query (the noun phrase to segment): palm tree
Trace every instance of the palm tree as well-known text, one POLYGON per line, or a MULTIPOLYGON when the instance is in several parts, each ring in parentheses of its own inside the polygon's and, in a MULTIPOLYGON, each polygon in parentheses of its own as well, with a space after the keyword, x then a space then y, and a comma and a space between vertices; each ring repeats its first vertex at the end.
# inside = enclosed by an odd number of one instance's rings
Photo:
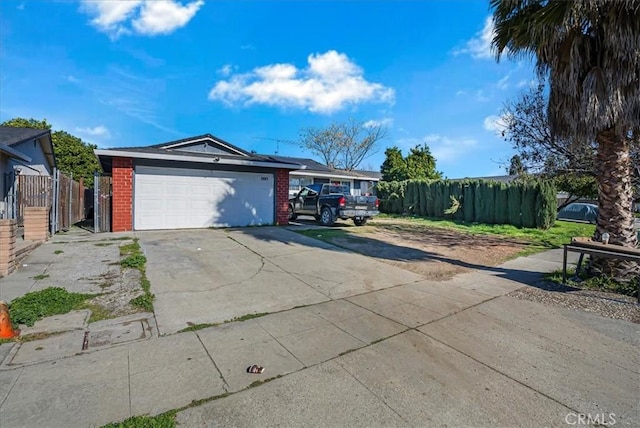
MULTIPOLYGON (((599 217, 597 225, 596 238, 606 231, 610 234, 610 243, 635 248, 637 241, 631 207, 633 198, 631 148, 637 147, 640 127, 640 0, 490 0, 496 32, 492 44, 498 61, 503 54, 512 57, 534 57, 539 78, 548 78, 549 86, 548 115, 552 132, 558 137, 569 138, 582 143, 597 142, 597 170, 599 217)), ((605 262, 601 260, 594 264, 602 273, 622 279, 630 279, 640 271, 640 265, 627 262, 605 262)))

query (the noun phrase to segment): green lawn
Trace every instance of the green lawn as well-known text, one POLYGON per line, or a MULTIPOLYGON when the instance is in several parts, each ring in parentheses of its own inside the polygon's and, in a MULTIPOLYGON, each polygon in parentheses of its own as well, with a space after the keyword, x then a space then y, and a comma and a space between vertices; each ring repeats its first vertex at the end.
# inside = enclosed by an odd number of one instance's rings
MULTIPOLYGON (((463 233, 477 234, 496 235, 529 242, 531 253, 541 250, 560 247, 564 244, 570 242, 572 237, 583 236, 592 236, 595 231, 595 225, 583 223, 557 221, 553 227, 548 230, 525 228, 519 228, 509 225, 493 225, 472 223, 472 224, 447 220, 432 219, 391 215, 381 215, 379 224, 383 224, 384 220, 392 219, 427 228, 441 228, 453 230, 463 233)), ((370 223, 375 226, 375 219, 370 223)))

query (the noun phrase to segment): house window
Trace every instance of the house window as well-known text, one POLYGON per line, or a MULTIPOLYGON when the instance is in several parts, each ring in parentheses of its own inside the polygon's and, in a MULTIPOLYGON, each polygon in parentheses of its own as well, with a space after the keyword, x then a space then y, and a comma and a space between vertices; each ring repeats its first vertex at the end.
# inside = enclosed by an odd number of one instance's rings
POLYGON ((295 177, 290 177, 289 190, 289 196, 293 196, 299 192, 303 187, 313 184, 313 179, 304 177, 299 178, 295 177))

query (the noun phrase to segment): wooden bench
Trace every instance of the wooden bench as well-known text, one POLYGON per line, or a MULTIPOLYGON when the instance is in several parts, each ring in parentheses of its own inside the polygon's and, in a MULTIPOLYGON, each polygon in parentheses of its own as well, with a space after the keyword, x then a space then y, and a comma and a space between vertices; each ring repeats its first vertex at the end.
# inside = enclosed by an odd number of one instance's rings
MULTIPOLYGON (((572 238, 572 242, 568 244, 564 244, 563 271, 563 284, 566 284, 567 256, 568 252, 575 252, 580 254, 576 271, 576 276, 579 274, 583 260, 585 254, 606 258, 635 261, 640 263, 640 249, 619 246, 619 245, 606 244, 583 237, 572 238)), ((638 301, 640 304, 640 285, 638 291, 638 301)))

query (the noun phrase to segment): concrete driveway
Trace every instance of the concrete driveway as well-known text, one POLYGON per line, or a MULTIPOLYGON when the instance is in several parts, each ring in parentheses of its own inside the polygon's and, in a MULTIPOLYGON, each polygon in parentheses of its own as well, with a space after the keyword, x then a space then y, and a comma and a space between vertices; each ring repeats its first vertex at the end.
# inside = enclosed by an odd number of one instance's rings
MULTIPOLYGON (((61 334, 21 344, 0 343, 0 427, 100 426, 136 415, 154 415, 182 407, 176 418, 181 427, 228 426, 465 426, 580 426, 593 425, 640 426, 640 362, 638 324, 514 298, 509 292, 537 282, 541 274, 561 267, 562 253, 557 250, 511 260, 501 265, 460 274, 448 281, 435 281, 279 228, 137 233, 148 258, 147 271, 156 297, 156 314, 161 333, 177 331, 192 323, 214 323, 257 312, 272 312, 262 317, 178 334, 157 335, 81 352, 82 329, 77 340, 64 349, 61 334), (67 350, 71 352, 39 363, 28 362, 26 357, 67 350), (246 373, 252 363, 267 367, 263 374, 246 373)), ((0 287, 34 288, 31 267, 48 266, 46 272, 65 272, 80 279, 84 271, 74 268, 74 258, 60 257, 44 244, 27 260, 25 269, 0 282, 0 287)), ((117 256, 117 247, 68 242, 64 254, 92 253, 90 260, 100 260, 106 247, 117 256)), ((59 244, 66 237, 57 235, 51 244, 59 244)))
POLYGON ((151 283, 151 290, 156 296, 154 306, 160 334, 172 334, 193 324, 207 324, 218 323, 251 314, 286 310, 300 306, 310 305, 420 281, 424 277, 324 243, 282 228, 267 227, 230 230, 198 230, 138 232, 139 242, 147 258, 147 276, 151 283))

